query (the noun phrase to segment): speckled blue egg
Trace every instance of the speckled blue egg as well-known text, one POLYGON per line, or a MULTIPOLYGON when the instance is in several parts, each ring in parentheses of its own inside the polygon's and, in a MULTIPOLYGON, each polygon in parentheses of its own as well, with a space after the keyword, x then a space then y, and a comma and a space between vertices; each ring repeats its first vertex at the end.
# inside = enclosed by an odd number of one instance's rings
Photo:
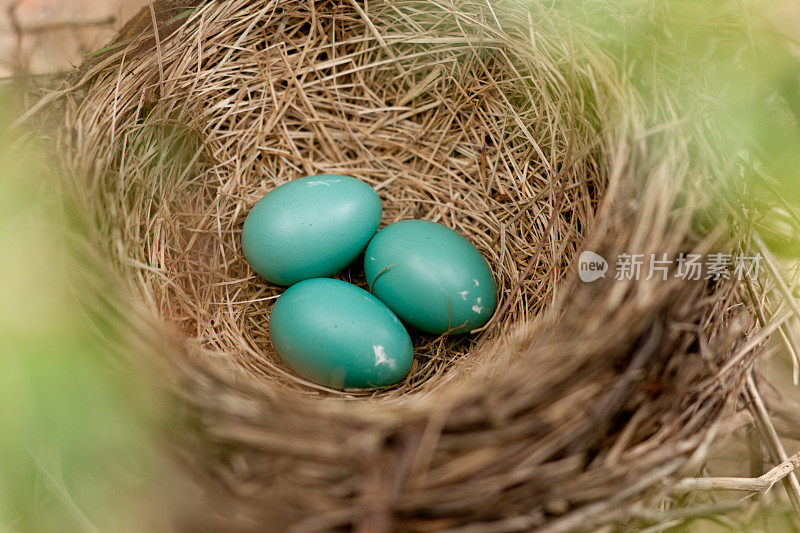
POLYGON ((377 230, 381 217, 381 204, 377 193, 363 181, 347 176, 326 174, 297 179, 276 187, 255 204, 246 218, 242 233, 242 246, 245 258, 255 271, 268 281, 281 285, 291 285, 302 280, 333 275, 354 261, 363 250, 377 230))
POLYGON ((369 244, 365 253, 365 273, 373 294, 390 308, 407 324, 425 332, 437 334, 466 332, 484 325, 491 316, 496 306, 496 288, 490 267, 479 251, 465 238, 450 228, 434 222, 418 220, 403 220, 390 225, 378 232, 369 244))
POLYGON ((278 299, 271 312, 269 326, 272 344, 283 361, 299 375, 318 384, 336 388, 364 388, 389 386, 403 379, 409 372, 413 359, 412 345, 408 332, 394 313, 374 296, 357 286, 327 277, 302 281, 287 289, 278 299))

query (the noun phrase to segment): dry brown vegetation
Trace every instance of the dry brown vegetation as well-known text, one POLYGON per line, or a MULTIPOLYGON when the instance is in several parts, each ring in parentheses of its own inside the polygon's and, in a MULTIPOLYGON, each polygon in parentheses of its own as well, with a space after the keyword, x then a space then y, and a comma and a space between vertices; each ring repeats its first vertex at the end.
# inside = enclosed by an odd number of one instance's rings
MULTIPOLYGON (((669 479, 696 472, 714 440, 747 422, 739 412, 746 379, 766 337, 787 316, 766 317, 763 331, 734 283, 661 280, 578 282, 574 268, 575 252, 586 247, 602 254, 730 250, 735 244, 715 201, 723 166, 711 150, 698 158, 703 132, 690 130, 666 101, 658 118, 649 116, 613 60, 563 29, 556 12, 535 3, 527 11, 510 5, 475 2, 321 2, 235 0, 202 4, 189 14, 193 2, 159 4, 161 30, 132 25, 119 45, 93 60, 63 94, 64 134, 59 141, 95 242, 124 280, 129 306, 113 311, 129 325, 134 353, 163 369, 164 384, 176 397, 175 435, 189 469, 219 498, 194 519, 242 529, 258 529, 266 523, 312 530, 352 525, 363 530, 427 530, 471 525, 478 531, 571 531, 631 519, 653 521, 641 505, 656 498, 670 508, 669 479), (384 225, 410 216, 438 221, 466 235, 490 261, 498 279, 500 307, 487 328, 459 339, 415 335, 416 363, 406 382, 385 391, 327 391, 289 373, 269 347, 268 311, 281 289, 255 276, 242 257, 238 236, 248 210, 261 195, 286 180, 321 172, 353 175, 375 186, 384 203, 384 225)), ((364 286, 359 264, 340 277, 364 286)))

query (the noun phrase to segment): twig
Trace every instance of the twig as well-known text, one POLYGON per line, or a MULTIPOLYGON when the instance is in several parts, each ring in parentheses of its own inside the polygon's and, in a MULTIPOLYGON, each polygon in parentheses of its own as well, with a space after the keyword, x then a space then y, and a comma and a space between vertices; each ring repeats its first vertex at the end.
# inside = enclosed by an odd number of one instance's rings
MULTIPOLYGON (((757 422, 757 425, 768 448, 773 456, 773 460, 785 462, 789 460, 784 448, 775 429, 770 420, 769 415, 752 376, 752 371, 748 373, 746 380, 746 392, 749 397, 751 410, 757 422)), ((791 470, 782 480, 796 513, 800 518, 800 484, 795 473, 791 470)))
POLYGON ((780 481, 800 467, 800 451, 785 461, 771 469, 764 474, 756 478, 720 477, 694 478, 687 478, 679 481, 670 489, 677 492, 694 491, 732 490, 737 491, 760 492, 764 493, 770 490, 774 484, 780 481))

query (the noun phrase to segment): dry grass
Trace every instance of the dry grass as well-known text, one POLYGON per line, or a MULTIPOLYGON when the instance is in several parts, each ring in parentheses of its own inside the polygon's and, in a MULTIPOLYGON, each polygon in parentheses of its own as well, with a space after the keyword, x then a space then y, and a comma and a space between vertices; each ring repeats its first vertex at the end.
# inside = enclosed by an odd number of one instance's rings
MULTIPOLYGON (((577 107, 594 98, 586 86, 569 87, 556 57, 534 65, 509 58, 501 35, 464 37, 451 20, 428 31, 438 33, 434 43, 398 25, 423 16, 413 8, 386 15, 397 30, 380 35, 382 43, 364 32, 364 19, 351 8, 319 13, 301 7, 281 18, 268 6, 246 10, 255 27, 241 39, 241 26, 221 24, 210 18, 199 47, 166 49, 158 70, 129 81, 109 79, 103 94, 92 95, 95 109, 115 110, 113 118, 94 125, 108 130, 102 135, 103 168, 118 168, 130 183, 151 184, 158 188, 136 187, 115 215, 147 226, 131 225, 116 237, 126 248, 126 257, 158 270, 163 281, 155 285, 146 279, 141 289, 157 310, 212 352, 228 354, 253 374, 269 381, 319 389, 285 371, 269 345, 268 320, 272 302, 283 291, 255 275, 241 255, 240 232, 247 211, 271 188, 290 179, 318 173, 338 173, 356 176, 373 186, 383 198, 385 224, 410 217, 438 221, 470 237, 496 269, 501 294, 508 295, 494 324, 533 320, 555 297, 556 289, 593 216, 605 185, 598 159, 601 140, 594 120, 577 107), (560 83, 567 92, 531 106, 545 79, 560 83), (513 291, 534 254, 538 262, 519 290, 513 291), (202 138, 197 160, 185 147, 202 138), (387 61, 388 47, 403 60, 387 61), (229 49, 214 43, 237 43, 229 49)), ((416 336, 417 364, 405 383, 391 394, 402 395, 424 383, 430 388, 474 347, 478 336, 452 339, 416 336)), ((366 288, 360 264, 341 276, 366 288)), ((110 187, 105 175, 94 183, 99 190, 110 187)), ((490 327, 483 338, 492 338, 505 328, 490 327)))
MULTIPOLYGON (((739 343, 756 325, 733 284, 651 280, 581 284, 574 274, 575 253, 584 247, 613 258, 617 252, 670 253, 730 248, 729 236, 712 204, 722 166, 712 152, 697 158, 699 131, 690 131, 667 101, 658 120, 647 117, 613 61, 565 31, 551 8, 475 2, 294 2, 236 0, 203 4, 175 33, 144 30, 132 41, 96 60, 65 100, 65 128, 60 143, 96 242, 118 270, 131 306, 116 312, 130 327, 138 356, 164 367, 165 383, 191 414, 176 409, 176 435, 195 474, 215 493, 234 494, 234 500, 212 499, 197 520, 239 529, 258 529, 265 523, 311 530, 353 525, 363 531, 436 529, 472 525, 476 531, 574 530, 637 517, 635 503, 654 494, 665 478, 697 468, 716 438, 741 425, 741 418, 731 418, 761 342, 739 343), (385 391, 331 391, 289 374, 270 347, 267 316, 280 290, 256 276, 243 259, 238 239, 247 211, 266 191, 287 180, 315 173, 343 173, 374 185, 384 203, 384 224, 410 217, 439 221, 468 237, 488 259, 498 279, 500 307, 483 331, 455 339, 415 335, 415 365, 405 383, 385 391)), ((339 276, 365 287, 359 264, 339 276)), ((192 3, 170 4, 174 17, 192 3)))

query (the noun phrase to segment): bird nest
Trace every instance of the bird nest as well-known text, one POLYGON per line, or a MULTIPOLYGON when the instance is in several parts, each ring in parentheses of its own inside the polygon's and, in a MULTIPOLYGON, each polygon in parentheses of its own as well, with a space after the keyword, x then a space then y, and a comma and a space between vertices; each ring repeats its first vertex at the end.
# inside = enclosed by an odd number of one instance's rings
MULTIPOLYGON (((755 352, 734 350, 750 318, 736 319, 741 307, 732 282, 613 275, 618 254, 702 252, 722 246, 708 193, 714 158, 699 156, 678 120, 650 119, 615 62, 565 29, 556 10, 535 3, 524 8, 511 3, 392 1, 231 0, 210 2, 160 2, 129 24, 117 41, 78 70, 65 105, 62 151, 96 247, 113 266, 128 299, 117 313, 141 362, 159 365, 162 385, 174 395, 174 437, 194 484, 215 495, 195 510, 198 522, 243 530, 264 528, 310 530, 350 527, 420 531, 471 525, 493 531, 570 530, 626 519, 634 502, 658 492, 662 480, 695 463, 730 413, 755 352), (246 214, 261 196, 287 180, 318 173, 353 175, 374 187, 384 203, 382 226, 408 217, 437 221, 465 235, 487 258, 497 279, 499 302, 495 316, 482 330, 459 336, 414 335, 415 363, 406 380, 390 389, 336 392, 292 375, 272 350, 268 329, 270 310, 282 289, 258 277, 243 258, 239 237, 246 214), (610 258, 610 272, 592 283, 580 282, 575 264, 582 249, 610 258)), ((366 287, 359 264, 337 277, 366 287)))

